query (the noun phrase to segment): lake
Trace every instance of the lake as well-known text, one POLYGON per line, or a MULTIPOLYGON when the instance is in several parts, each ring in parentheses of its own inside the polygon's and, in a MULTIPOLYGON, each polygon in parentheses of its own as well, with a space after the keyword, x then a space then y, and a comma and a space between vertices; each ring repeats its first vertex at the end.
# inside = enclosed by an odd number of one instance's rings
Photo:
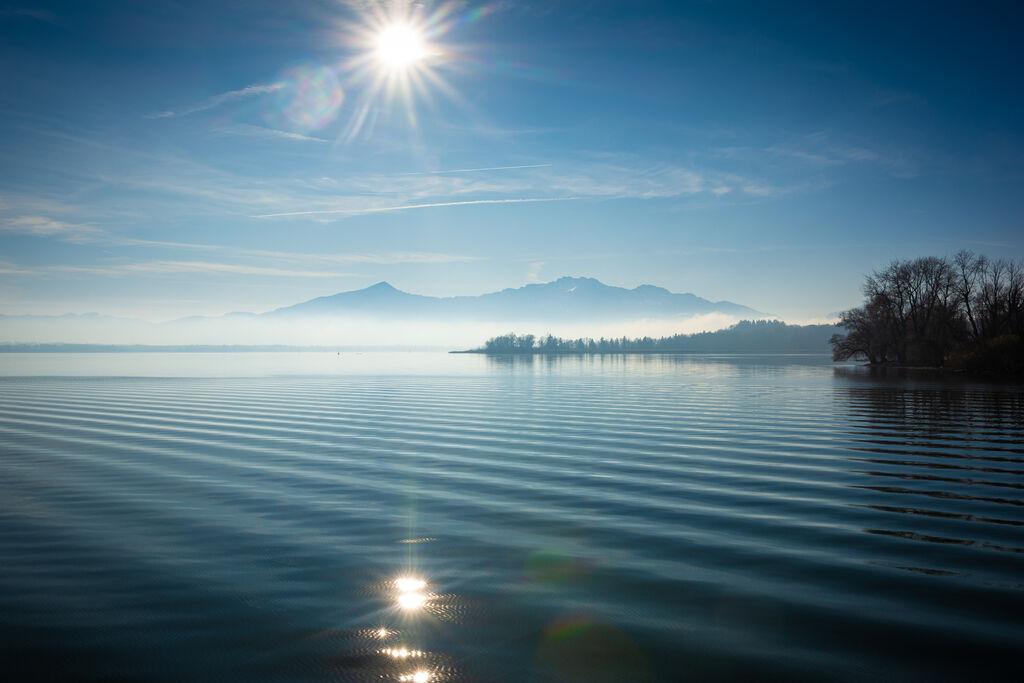
POLYGON ((0 647, 7 680, 420 681, 614 681, 862 679, 915 680, 1016 678, 1024 645, 1024 387, 917 374, 881 375, 819 357, 632 356, 496 358, 438 353, 6 354, 0 356, 0 647))

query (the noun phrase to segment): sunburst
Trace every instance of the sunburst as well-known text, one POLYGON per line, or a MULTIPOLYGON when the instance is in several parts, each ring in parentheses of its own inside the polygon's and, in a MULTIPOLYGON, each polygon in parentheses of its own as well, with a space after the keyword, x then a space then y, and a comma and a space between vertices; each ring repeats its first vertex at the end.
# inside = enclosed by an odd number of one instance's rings
POLYGON ((460 101, 457 92, 442 76, 442 70, 455 64, 456 54, 442 40, 455 22, 454 4, 448 3, 428 12, 417 4, 394 3, 380 5, 362 15, 358 23, 342 32, 343 42, 355 54, 343 64, 350 81, 361 89, 359 101, 353 110, 345 137, 350 140, 359 135, 372 108, 388 104, 401 106, 410 124, 416 126, 416 106, 421 102, 431 104, 434 96, 439 93, 455 101, 460 101))

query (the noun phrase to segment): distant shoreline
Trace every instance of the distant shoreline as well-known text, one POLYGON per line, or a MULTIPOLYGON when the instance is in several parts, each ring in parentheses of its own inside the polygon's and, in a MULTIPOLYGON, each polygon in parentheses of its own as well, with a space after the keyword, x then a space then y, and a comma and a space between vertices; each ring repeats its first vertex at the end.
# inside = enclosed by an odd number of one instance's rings
POLYGON ((375 352, 406 352, 443 351, 446 347, 421 345, 415 346, 385 345, 377 346, 300 346, 278 345, 126 345, 104 344, 48 343, 0 343, 0 353, 238 353, 253 352, 268 353, 309 352, 346 353, 375 352))
POLYGON ((814 352, 810 351, 796 352, 788 352, 775 350, 753 351, 723 351, 715 352, 711 351, 679 350, 629 350, 587 351, 547 351, 541 350, 508 352, 490 351, 483 349, 472 349, 470 350, 452 350, 447 353, 454 354, 473 354, 491 356, 586 356, 609 355, 726 355, 730 356, 749 355, 796 356, 829 356, 829 352, 814 352))
POLYGON ((828 355, 829 341, 840 329, 833 325, 791 325, 775 320, 752 321, 741 321, 731 326, 714 331, 674 335, 657 338, 648 337, 594 338, 590 337, 564 338, 547 335, 517 334, 513 332, 490 338, 483 345, 461 352, 491 355, 535 355, 656 354, 805 355, 828 355))

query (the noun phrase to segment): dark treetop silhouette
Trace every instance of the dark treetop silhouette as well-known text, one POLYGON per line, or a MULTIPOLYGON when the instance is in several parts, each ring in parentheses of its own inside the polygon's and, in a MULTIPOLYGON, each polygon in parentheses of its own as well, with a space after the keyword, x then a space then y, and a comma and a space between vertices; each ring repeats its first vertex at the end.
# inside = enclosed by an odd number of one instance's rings
POLYGON ((493 354, 571 354, 594 353, 826 353, 830 336, 840 328, 832 325, 797 326, 771 320, 743 321, 719 331, 676 335, 660 338, 643 337, 639 338, 594 339, 590 338, 564 339, 552 336, 519 335, 511 333, 489 339, 482 348, 469 352, 493 354))
POLYGON ((866 278, 864 286, 865 304, 842 314, 841 323, 848 333, 832 337, 833 357, 837 360, 863 358, 873 364, 942 367, 1004 373, 1024 372, 1024 263, 1003 260, 994 260, 962 250, 951 259, 932 257, 893 262, 866 278))

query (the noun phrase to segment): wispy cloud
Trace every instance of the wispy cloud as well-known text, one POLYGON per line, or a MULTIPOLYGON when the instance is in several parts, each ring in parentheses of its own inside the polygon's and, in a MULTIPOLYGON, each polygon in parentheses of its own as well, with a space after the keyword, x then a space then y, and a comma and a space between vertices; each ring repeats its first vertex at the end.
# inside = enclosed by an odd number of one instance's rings
POLYGON ((258 215, 254 218, 267 218, 318 215, 354 215, 402 211, 431 208, 478 205, 514 204, 527 203, 569 201, 579 199, 578 197, 553 197, 549 198, 515 198, 485 199, 461 201, 439 202, 370 208, 303 211, 286 212, 258 215))
POLYGON ((302 142, 329 143, 326 139, 310 136, 295 132, 247 124, 238 124, 218 127, 213 130, 217 133, 261 138, 287 140, 302 142))
MULTIPOLYGON (((737 173, 719 156, 714 163, 646 162, 641 156, 617 153, 588 153, 532 164, 504 164, 440 168, 436 171, 357 173, 311 176, 293 166, 249 172, 163 152, 144 154, 132 148, 109 148, 111 163, 75 178, 81 198, 98 184, 123 193, 117 207, 86 205, 70 212, 48 212, 20 203, 16 213, 57 215, 69 221, 88 212, 89 219, 112 217, 120 223, 166 213, 202 220, 221 215, 229 220, 272 219, 344 220, 348 217, 445 207, 524 204, 578 200, 688 200, 671 205, 673 209, 688 208, 698 196, 710 203, 761 201, 790 193, 814 190, 798 178, 778 177, 770 173, 737 173)), ((274 136, 290 133, 257 126, 233 126, 220 130, 227 134, 274 136)), ((328 146, 307 144, 312 154, 328 146)), ((58 155, 54 154, 52 167, 60 171, 58 155)))
MULTIPOLYGON (((79 266, 75 265, 53 265, 34 267, 27 271, 34 275, 71 274, 121 276, 135 274, 182 274, 191 273, 241 275, 251 275, 298 278, 329 278, 350 277, 354 274, 332 271, 318 271, 306 269, 286 269, 242 264, 204 261, 148 261, 124 264, 79 266)), ((26 274, 26 269, 22 268, 17 274, 26 274)))
POLYGON ((493 171, 543 168, 552 166, 552 164, 532 164, 528 165, 494 166, 490 167, 468 168, 403 173, 395 174, 401 176, 436 175, 441 175, 467 173, 493 171))
POLYGON ((534 261, 528 264, 526 279, 529 282, 541 282, 541 273, 546 265, 546 261, 534 261))
POLYGON ((0 261, 0 275, 33 275, 59 273, 92 273, 100 275, 124 274, 134 272, 209 272, 304 277, 335 277, 349 274, 323 270, 325 266, 359 265, 442 264, 476 261, 480 257, 446 252, 397 251, 314 253, 245 248, 229 245, 134 238, 113 233, 95 225, 67 222, 43 215, 20 215, 0 220, 0 234, 20 234, 104 247, 137 248, 150 250, 189 251, 223 255, 233 260, 240 259, 249 263, 184 260, 159 260, 109 266, 81 266, 59 265, 31 267, 0 261))
POLYGON ((403 264, 435 264, 462 263, 481 260, 480 257, 467 255, 429 252, 392 252, 388 253, 328 255, 321 257, 332 262, 345 263, 365 263, 386 265, 403 264))
POLYGON ((0 275, 32 275, 32 270, 22 266, 3 261, 0 261, 0 275))
POLYGON ((306 269, 287 269, 231 263, 200 261, 155 261, 125 265, 124 270, 128 272, 169 273, 211 273, 257 275, 282 277, 319 278, 351 277, 352 274, 333 271, 317 271, 306 269))
POLYGON ((891 175, 897 178, 912 178, 917 176, 919 172, 918 163, 907 154, 893 151, 884 151, 873 145, 846 142, 838 140, 831 134, 824 131, 818 131, 793 140, 774 144, 765 148, 764 152, 776 157, 788 158, 821 168, 845 166, 852 164, 870 164, 884 168, 891 175))
POLYGON ((284 87, 283 83, 277 82, 266 84, 255 84, 243 88, 222 93, 206 99, 201 102, 174 110, 168 110, 157 112, 147 115, 147 118, 167 118, 185 116, 215 108, 229 102, 253 96, 274 92, 284 87))
POLYGON ((540 135, 565 132, 568 128, 562 127, 543 127, 539 126, 515 127, 504 127, 479 123, 463 124, 441 121, 436 124, 444 129, 453 131, 463 136, 468 135, 473 135, 490 138, 511 137, 529 135, 540 135))
POLYGON ((30 235, 40 237, 54 237, 68 241, 81 242, 93 239, 103 234, 102 230, 93 226, 74 223, 70 223, 39 215, 22 215, 3 220, 0 224, 0 232, 30 235))
POLYGON ((252 249, 241 249, 233 246, 122 238, 111 238, 108 242, 121 246, 131 246, 228 253, 232 255, 256 259, 264 259, 297 264, 363 264, 386 265, 409 264, 439 264, 476 261, 481 259, 475 256, 438 252, 419 252, 411 251, 328 253, 315 253, 252 249))
POLYGON ((567 169, 541 175, 540 182, 552 191, 580 196, 599 198, 650 199, 679 197, 707 192, 712 184, 707 173, 696 169, 670 164, 658 164, 643 166, 614 161, 608 162, 577 164, 567 169))
POLYGON ((315 178, 294 186, 297 204, 306 203, 307 207, 290 210, 264 211, 249 215, 261 219, 302 217, 324 219, 442 207, 553 202, 591 199, 610 200, 624 199, 665 200, 703 195, 717 202, 728 196, 762 199, 796 191, 796 187, 780 186, 752 177, 667 163, 640 165, 635 159, 603 157, 598 160, 511 166, 469 168, 446 171, 315 178), (528 168, 529 173, 489 174, 474 171, 528 168))

